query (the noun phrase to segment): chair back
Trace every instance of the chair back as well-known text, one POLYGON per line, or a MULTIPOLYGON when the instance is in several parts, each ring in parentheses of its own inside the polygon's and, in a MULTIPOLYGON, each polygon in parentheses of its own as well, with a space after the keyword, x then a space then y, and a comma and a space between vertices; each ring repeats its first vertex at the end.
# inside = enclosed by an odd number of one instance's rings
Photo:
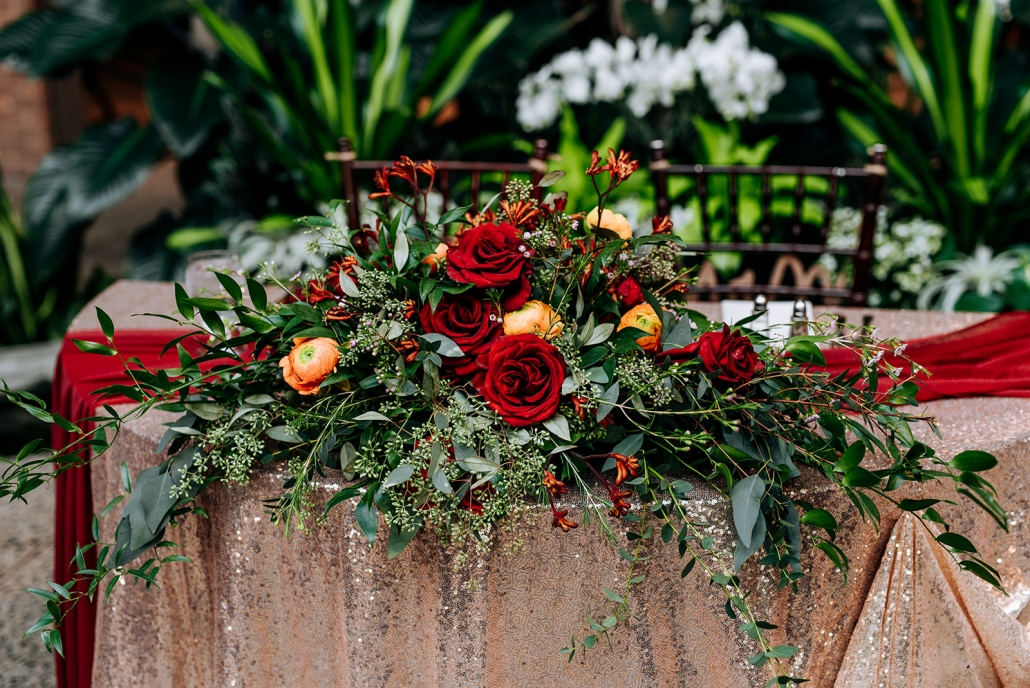
POLYGON ((862 168, 794 166, 692 165, 672 164, 666 159, 664 142, 655 140, 652 144, 650 167, 658 215, 666 215, 670 212, 669 177, 684 176, 692 179, 699 204, 702 242, 687 244, 686 250, 707 256, 721 252, 738 252, 748 256, 760 255, 749 263, 758 266, 771 265, 766 284, 757 284, 753 268, 726 284, 719 284, 714 268, 706 259, 702 265, 698 283, 690 291, 702 294, 752 296, 760 292, 770 297, 809 297, 832 301, 846 300, 850 305, 865 306, 873 253, 873 240, 886 172, 885 157, 888 149, 882 143, 869 147, 869 162, 862 168), (841 191, 841 181, 852 179, 865 188, 856 248, 827 247, 827 238, 834 209, 841 191), (740 211, 740 181, 748 177, 760 179, 760 242, 745 241, 741 236, 740 211), (804 221, 803 206, 813 192, 806 188, 806 178, 819 177, 826 179, 821 225, 812 226, 804 221), (719 219, 728 227, 729 241, 712 241, 713 214, 709 207, 710 192, 715 181, 723 178, 729 181, 719 183, 719 193, 727 193, 726 210, 719 219), (853 260, 853 276, 850 286, 842 278, 831 283, 830 272, 814 261, 826 253, 853 260), (773 213, 774 177, 793 177, 793 214, 773 213), (793 284, 783 284, 788 268, 792 274, 793 284), (764 255, 776 256, 776 261, 760 260, 764 255))
MULTIPOLYGON (((514 175, 528 175, 533 185, 532 196, 539 201, 542 197, 542 189, 536 185, 547 171, 547 141, 539 138, 535 143, 533 156, 525 163, 458 161, 434 161, 437 167, 436 188, 443 197, 443 211, 448 210, 454 195, 467 196, 475 213, 479 212, 480 194, 486 181, 484 177, 500 177, 498 190, 503 196, 505 188, 514 175)), ((338 151, 327 153, 325 159, 339 161, 341 165, 344 198, 347 202, 348 219, 352 228, 359 227, 361 202, 355 177, 362 172, 369 173, 391 165, 395 161, 375 160, 357 160, 348 138, 341 138, 338 142, 338 151)))

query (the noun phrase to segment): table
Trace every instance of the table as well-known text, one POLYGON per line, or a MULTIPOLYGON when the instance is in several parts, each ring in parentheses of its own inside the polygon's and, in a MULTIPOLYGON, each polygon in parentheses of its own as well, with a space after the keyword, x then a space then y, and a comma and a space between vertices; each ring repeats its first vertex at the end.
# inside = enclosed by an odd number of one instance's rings
MULTIPOLYGON (((425 532, 395 560, 387 562, 385 547, 370 549, 352 522, 353 503, 336 508, 325 525, 287 538, 266 517, 261 499, 274 495, 281 477, 273 466, 254 471, 248 487, 214 486, 200 500, 211 519, 191 519, 169 535, 195 563, 171 565, 161 572, 162 589, 148 594, 130 584, 117 586, 109 603, 99 605, 93 677, 96 686, 557 686, 763 686, 769 675, 745 662, 757 650, 723 614, 724 597, 698 570, 681 580, 682 563, 671 546, 660 548, 645 569, 648 580, 636 589, 633 621, 615 633, 612 650, 602 646, 568 664, 559 651, 571 632, 583 637, 583 616, 603 604, 601 589, 625 579, 627 564, 588 527, 564 534, 551 528, 547 509, 528 509, 514 523, 493 533, 490 552, 466 549, 467 561, 462 567, 425 532)), ((759 613, 779 626, 770 639, 802 648, 788 665, 818 686, 1030 686, 1028 509, 1030 500, 1030 399, 989 398, 932 402, 925 410, 936 414, 946 440, 934 443, 945 456, 970 447, 993 451, 1001 464, 989 475, 1010 515, 1011 535, 1001 531, 981 512, 961 504, 945 514, 959 532, 970 535, 1000 572, 1011 596, 1001 597, 977 579, 958 572, 911 517, 886 509, 879 534, 843 506, 840 496, 814 488, 804 498, 845 516, 838 539, 853 563, 847 586, 825 557, 804 553, 806 572, 799 594, 775 593, 775 580, 753 562, 744 568, 744 582, 762 593, 759 613)), ((134 473, 157 460, 152 451, 169 415, 156 412, 127 425, 109 452, 91 465, 96 510, 121 491, 119 469, 124 460, 134 473)), ((855 323, 871 312, 883 336, 925 336, 966 326, 983 315, 831 309, 855 323)), ((124 328, 128 312, 171 312, 171 285, 162 285, 145 294, 131 283, 118 283, 96 300, 124 328)), ((710 526, 718 545, 729 546, 733 536, 726 503, 700 487, 692 493, 691 509, 710 526)), ((79 329, 90 329, 91 306, 77 321, 79 329)), ((324 503, 336 486, 324 485, 315 502, 324 503)), ((117 519, 104 522, 102 536, 110 539, 117 519)), ((718 304, 699 304, 716 318, 718 304)), ((941 488, 922 486, 923 497, 941 488)))

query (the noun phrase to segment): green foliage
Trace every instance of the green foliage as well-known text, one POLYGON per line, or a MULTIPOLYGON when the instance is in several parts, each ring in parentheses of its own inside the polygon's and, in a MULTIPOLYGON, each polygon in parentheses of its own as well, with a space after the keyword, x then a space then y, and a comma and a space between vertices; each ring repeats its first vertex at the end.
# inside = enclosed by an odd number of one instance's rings
POLYGON ((840 86, 851 101, 836 112, 843 129, 864 146, 880 141, 889 145, 888 166, 899 182, 898 199, 922 215, 940 222, 950 229, 953 248, 968 253, 980 242, 1001 248, 1020 236, 1028 194, 1023 178, 1026 166, 1026 143, 1030 133, 1030 88, 1015 52, 1000 45, 996 3, 983 0, 961 11, 944 0, 931 0, 917 18, 894 0, 876 0, 888 27, 889 44, 897 61, 897 71, 921 106, 897 106, 884 86, 886 79, 869 65, 863 65, 844 48, 839 37, 813 20, 797 15, 769 13, 765 16, 779 31, 830 57, 841 72, 840 86), (1015 83, 1011 74, 1021 74, 1015 83))

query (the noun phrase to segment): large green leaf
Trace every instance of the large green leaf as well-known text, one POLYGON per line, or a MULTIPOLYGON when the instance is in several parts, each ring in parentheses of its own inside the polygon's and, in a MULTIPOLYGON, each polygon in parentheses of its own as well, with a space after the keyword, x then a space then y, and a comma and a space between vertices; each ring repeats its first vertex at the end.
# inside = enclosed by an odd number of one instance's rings
POLYGON ((58 264, 74 244, 73 237, 99 213, 127 197, 144 183, 156 158, 163 148, 159 137, 151 128, 140 129, 133 119, 127 118, 94 127, 86 131, 74 145, 58 147, 46 157, 28 183, 24 199, 23 214, 32 249, 34 270, 37 274, 48 272, 58 264))
POLYGON ((366 103, 363 137, 361 148, 362 153, 373 150, 377 127, 385 106, 388 86, 396 70, 402 47, 402 43, 412 11, 414 0, 390 0, 383 16, 383 24, 374 54, 381 57, 377 61, 372 75, 368 99, 366 103))
POLYGON ((203 58, 195 53, 179 51, 163 53, 155 62, 147 75, 146 92, 155 127, 176 156, 182 158, 191 155, 202 144, 211 128, 221 117, 218 90, 203 77, 207 66, 203 58))
POLYGON ((23 202, 23 217, 31 248, 31 264, 35 275, 48 273, 61 262, 73 245, 70 239, 86 225, 84 220, 69 216, 67 202, 67 169, 73 165, 75 150, 70 145, 56 148, 43 160, 27 184, 23 202))
POLYGON ((969 59, 969 76, 972 88, 972 100, 974 115, 973 144, 975 157, 977 164, 977 172, 982 173, 986 154, 986 138, 988 107, 988 99, 992 81, 991 62, 994 45, 996 18, 995 3, 984 0, 978 3, 977 11, 975 15, 969 59))
POLYGON ((468 45, 458 59, 433 98, 432 103, 426 116, 431 117, 441 108, 458 94, 467 81, 476 63, 484 51, 492 45, 501 35, 512 21, 514 15, 510 10, 495 16, 468 45))
POLYGON ((72 167, 67 170, 67 199, 70 215, 83 219, 91 218, 127 197, 142 185, 149 176, 153 164, 163 149, 163 145, 154 128, 140 129, 134 119, 125 118, 94 127, 86 131, 74 145, 76 151, 72 167))
POLYGON ((292 3, 300 18, 305 46, 313 64, 315 74, 317 98, 330 131, 338 135, 344 133, 340 130, 339 103, 335 82, 329 66, 329 58, 323 38, 325 17, 320 15, 315 0, 296 0, 292 3))
POLYGON ((877 0, 888 21, 892 36, 897 44, 896 54, 900 64, 904 61, 910 70, 917 93, 923 99, 932 120, 939 140, 946 142, 949 138, 949 128, 941 109, 937 92, 928 67, 916 45, 898 5, 895 0, 877 0))
POLYGON ((463 49, 468 43, 469 38, 482 10, 482 4, 481 0, 468 4, 456 14, 450 22, 438 41, 434 51, 423 70, 417 87, 414 92, 417 98, 426 94, 431 86, 440 78, 447 66, 457 59, 463 49))
POLYGON ((215 37, 222 45, 231 57, 242 66, 266 82, 271 83, 274 78, 254 38, 242 27, 231 21, 224 19, 200 0, 190 0, 193 7, 215 37))
POLYGON ((926 8, 931 46, 937 72, 937 81, 943 106, 943 113, 948 126, 950 145, 954 155, 954 162, 956 170, 961 177, 967 177, 970 173, 969 143, 967 129, 966 102, 965 93, 959 67, 959 48, 956 42, 952 16, 951 4, 946 0, 927 0, 926 8))

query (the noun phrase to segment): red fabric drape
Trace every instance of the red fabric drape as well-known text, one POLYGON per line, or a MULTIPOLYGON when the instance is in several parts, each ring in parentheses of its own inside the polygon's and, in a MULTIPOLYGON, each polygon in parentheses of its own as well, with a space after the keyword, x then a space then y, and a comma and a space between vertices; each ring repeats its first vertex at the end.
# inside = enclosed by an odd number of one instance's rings
MULTIPOLYGON (((1030 397, 1030 312, 1011 312, 1000 315, 964 329, 941 335, 908 341, 903 355, 927 369, 928 373, 917 373, 916 378, 921 386, 916 398, 923 402, 937 399, 981 396, 1030 397)), ((835 374, 848 370, 858 371, 858 358, 852 349, 836 348, 823 351, 828 372, 835 374)), ((905 375, 911 374, 911 364, 891 351, 885 351, 880 366, 901 367, 905 375)), ((881 390, 889 386, 891 381, 884 377, 880 379, 881 390)))
MULTIPOLYGON (((121 358, 82 353, 70 340, 75 339, 106 343, 106 337, 100 332, 75 332, 67 334, 57 359, 52 390, 52 405, 55 412, 76 423, 95 414, 100 405, 128 402, 124 397, 108 397, 101 401, 92 392, 112 384, 128 384, 121 358)), ((54 581, 63 583, 71 579, 75 569, 73 562, 77 545, 85 545, 93 541, 91 530, 93 511, 89 466, 67 470, 56 478, 55 503, 54 581)), ((82 602, 71 610, 62 628, 62 638, 65 655, 63 659, 55 653, 58 688, 88 688, 91 684, 96 606, 82 602)), ((137 357, 148 368, 178 366, 178 359, 174 348, 161 357, 161 350, 171 340, 182 335, 184 330, 127 331, 115 333, 115 346, 124 358, 137 357)), ((53 425, 52 430, 52 447, 60 449, 80 438, 53 425)), ((88 568, 96 564, 96 551, 90 550, 84 554, 88 568)), ((83 446, 78 449, 85 458, 88 449, 83 446)), ((85 584, 80 584, 80 591, 89 589, 85 584)))

